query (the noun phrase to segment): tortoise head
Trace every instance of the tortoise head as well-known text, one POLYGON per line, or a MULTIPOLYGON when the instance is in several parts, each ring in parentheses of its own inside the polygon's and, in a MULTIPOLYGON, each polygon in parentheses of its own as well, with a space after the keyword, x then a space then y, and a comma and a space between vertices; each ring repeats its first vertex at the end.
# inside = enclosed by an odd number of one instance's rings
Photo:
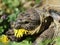
POLYGON ((34 29, 38 26, 40 25, 40 17, 36 10, 32 9, 31 9, 27 10, 27 11, 23 13, 18 15, 17 18, 17 20, 11 25, 15 25, 12 27, 16 29, 21 29, 21 28, 29 30, 33 30, 34 29))

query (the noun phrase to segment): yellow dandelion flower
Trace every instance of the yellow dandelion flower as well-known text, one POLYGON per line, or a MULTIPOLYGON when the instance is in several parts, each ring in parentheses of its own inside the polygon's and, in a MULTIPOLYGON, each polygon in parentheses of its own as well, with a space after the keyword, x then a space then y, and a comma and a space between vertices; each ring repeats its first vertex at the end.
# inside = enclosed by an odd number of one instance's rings
POLYGON ((16 35, 18 31, 14 29, 14 34, 16 37, 16 35))
POLYGON ((19 30, 15 29, 14 30, 14 35, 17 37, 23 37, 24 34, 28 35, 27 34, 28 30, 22 29, 17 29, 19 30))
POLYGON ((9 41, 8 37, 5 35, 3 35, 0 37, 0 41, 5 44, 7 44, 9 41))

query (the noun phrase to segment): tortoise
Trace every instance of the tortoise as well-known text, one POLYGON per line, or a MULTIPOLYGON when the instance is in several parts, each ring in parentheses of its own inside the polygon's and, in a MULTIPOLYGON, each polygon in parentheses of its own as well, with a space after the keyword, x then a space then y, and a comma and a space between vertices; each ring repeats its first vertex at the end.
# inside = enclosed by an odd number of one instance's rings
POLYGON ((18 15, 16 21, 11 24, 11 26, 12 30, 7 31, 6 33, 8 36, 11 40, 19 40, 21 38, 17 38, 17 39, 16 38, 14 35, 14 30, 12 29, 18 29, 16 30, 21 29, 29 30, 28 31, 27 35, 36 35, 43 32, 44 30, 48 29, 48 28, 53 20, 54 19, 50 16, 49 15, 47 12, 48 15, 46 17, 46 11, 39 10, 40 12, 39 14, 37 10, 39 9, 35 9, 31 8, 32 9, 29 9, 25 12, 21 14, 18 15), (15 37, 15 39, 11 39, 13 37, 14 38, 15 37))
MULTIPOLYGON (((20 41, 22 37, 17 38, 17 37, 14 36, 14 32, 13 32, 14 30, 13 29, 20 29, 22 28, 29 31, 28 32, 27 35, 25 36, 32 35, 32 36, 35 36, 37 39, 38 40, 40 38, 41 41, 41 37, 43 37, 43 39, 42 40, 46 38, 47 39, 47 38, 50 39, 54 37, 52 35, 54 35, 54 30, 56 30, 54 29, 55 26, 54 25, 53 26, 50 25, 54 24, 52 22, 54 22, 54 20, 56 20, 58 18, 58 21, 59 21, 59 11, 53 9, 53 8, 51 8, 47 5, 49 8, 46 9, 46 7, 43 5, 43 7, 38 5, 39 7, 37 8, 37 6, 34 7, 26 10, 26 11, 18 15, 16 21, 11 24, 11 28, 12 28, 12 30, 7 31, 6 34, 8 36, 8 38, 10 38, 12 41, 20 41), (45 35, 47 35, 47 37, 44 37, 45 35), (57 14, 57 18, 56 18, 56 15, 55 14, 57 14), (39 35, 36 37, 36 35, 39 35), (12 34, 11 31, 12 31, 12 34), (48 32, 48 35, 47 32, 48 32), (41 8, 43 8, 41 9, 41 8), (50 32, 50 31, 52 31, 50 32), (28 34, 28 33, 30 33, 28 34), (51 24, 52 23, 52 24, 51 24), (52 32, 52 33, 51 33, 52 32), (38 37, 38 38, 37 37, 38 37)), ((33 45, 38 45, 37 43, 38 43, 38 41, 36 41, 33 43, 33 45)))

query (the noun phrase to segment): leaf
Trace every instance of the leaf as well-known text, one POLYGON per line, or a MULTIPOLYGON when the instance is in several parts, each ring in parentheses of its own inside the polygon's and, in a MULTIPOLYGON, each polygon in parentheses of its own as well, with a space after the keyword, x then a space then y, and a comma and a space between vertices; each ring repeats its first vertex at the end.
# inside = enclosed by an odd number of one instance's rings
POLYGON ((35 0, 36 4, 40 3, 40 0, 35 0))
POLYGON ((13 21, 15 21, 16 17, 16 14, 12 14, 7 17, 9 18, 8 22, 13 21))
POLYGON ((1 35, 4 30, 2 26, 0 26, 0 33, 1 35))
POLYGON ((0 19, 0 24, 3 20, 4 19, 0 19))

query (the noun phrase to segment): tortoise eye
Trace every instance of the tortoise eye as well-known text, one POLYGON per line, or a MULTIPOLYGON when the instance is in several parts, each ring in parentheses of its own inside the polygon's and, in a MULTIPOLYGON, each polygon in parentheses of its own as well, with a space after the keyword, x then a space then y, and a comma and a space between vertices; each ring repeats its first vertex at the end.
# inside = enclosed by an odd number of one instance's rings
POLYGON ((30 21, 25 21, 25 24, 28 24, 29 22, 30 21))

